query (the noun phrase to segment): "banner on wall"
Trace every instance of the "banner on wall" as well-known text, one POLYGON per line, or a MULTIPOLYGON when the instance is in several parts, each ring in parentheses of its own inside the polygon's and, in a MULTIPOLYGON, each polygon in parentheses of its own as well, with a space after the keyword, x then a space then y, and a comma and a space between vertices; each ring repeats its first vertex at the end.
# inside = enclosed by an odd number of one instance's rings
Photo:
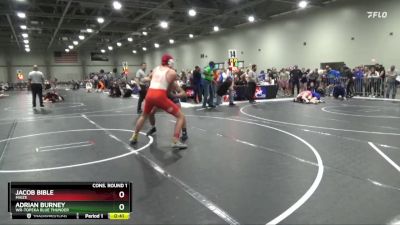
POLYGON ((24 76, 21 70, 17 70, 17 80, 22 81, 20 80, 24 80, 24 76))
POLYGON ((104 54, 100 52, 92 52, 91 55, 91 61, 109 61, 108 55, 104 54))
POLYGON ((123 73, 126 78, 127 77, 129 72, 128 66, 128 62, 124 61, 123 63, 122 61, 123 73))
POLYGON ((78 61, 78 53, 76 51, 72 51, 68 53, 57 51, 55 52, 54 53, 54 59, 55 63, 77 63, 78 61))

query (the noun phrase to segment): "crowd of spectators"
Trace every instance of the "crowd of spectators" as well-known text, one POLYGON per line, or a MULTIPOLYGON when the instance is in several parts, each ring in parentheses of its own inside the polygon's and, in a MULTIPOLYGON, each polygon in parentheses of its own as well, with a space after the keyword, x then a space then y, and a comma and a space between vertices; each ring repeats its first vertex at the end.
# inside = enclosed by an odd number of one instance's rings
MULTIPOLYGON (((203 68, 196 66, 193 70, 189 69, 178 72, 177 84, 185 90, 189 88, 193 91, 192 98, 195 103, 199 103, 203 102, 203 107, 207 104, 211 107, 221 104, 221 95, 229 95, 229 101, 233 106, 233 91, 235 86, 247 86, 248 98, 249 102, 254 102, 253 96, 255 85, 278 85, 281 96, 294 96, 305 90, 319 91, 321 94, 331 95, 335 86, 343 86, 346 92, 346 97, 361 96, 375 97, 396 98, 397 88, 399 87, 400 75, 396 70, 395 66, 391 66, 387 71, 383 65, 378 64, 367 66, 359 66, 352 68, 345 66, 338 68, 332 68, 328 66, 322 69, 316 68, 313 70, 304 68, 300 68, 296 65, 292 67, 278 69, 274 68, 258 71, 256 65, 251 65, 246 68, 235 68, 223 69, 215 68, 215 64, 212 63, 203 68)), ((136 77, 137 73, 134 73, 134 79, 128 79, 127 75, 123 73, 107 72, 101 70, 98 72, 89 74, 86 80, 63 82, 57 82, 56 79, 48 82, 48 86, 67 85, 72 89, 86 88, 87 92, 107 92, 113 97, 128 97, 132 94, 140 93, 141 89, 140 81, 136 77)), ((0 84, 0 91, 12 90, 14 85, 2 82, 0 84)), ((148 75, 151 71, 145 74, 148 75)))
MULTIPOLYGON (((365 66, 358 66, 351 69, 345 65, 339 68, 331 68, 329 65, 322 69, 316 68, 313 70, 304 68, 300 68, 296 65, 292 67, 278 69, 272 68, 258 72, 255 65, 251 65, 247 68, 238 68, 233 71, 218 69, 214 69, 213 83, 218 87, 223 79, 219 78, 228 72, 233 80, 233 85, 247 85, 251 84, 249 92, 253 93, 254 84, 267 85, 278 85, 282 96, 294 96, 305 90, 318 90, 327 95, 331 95, 335 86, 340 86, 344 88, 346 93, 346 97, 360 96, 373 97, 396 98, 397 88, 399 87, 400 75, 396 70, 395 66, 391 66, 387 71, 384 66, 380 64, 365 66)), ((190 87, 194 90, 194 101, 198 103, 202 101, 202 97, 209 94, 204 92, 205 86, 208 86, 208 81, 205 75, 206 71, 197 66, 192 70, 184 70, 179 73, 179 83, 183 88, 190 87)))

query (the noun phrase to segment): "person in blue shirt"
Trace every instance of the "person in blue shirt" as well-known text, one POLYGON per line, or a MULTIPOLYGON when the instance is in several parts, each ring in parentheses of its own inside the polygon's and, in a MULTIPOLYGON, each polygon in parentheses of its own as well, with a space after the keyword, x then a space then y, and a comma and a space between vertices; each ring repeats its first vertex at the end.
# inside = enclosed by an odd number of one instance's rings
POLYGON ((341 75, 339 71, 333 69, 328 66, 327 65, 327 69, 328 85, 335 84, 337 84, 339 81, 339 79, 341 75))
POLYGON ((328 76, 334 78, 338 78, 342 75, 341 74, 338 70, 330 69, 329 73, 328 71, 328 76))
POLYGON ((312 91, 312 97, 318 99, 316 100, 321 100, 321 95, 318 93, 314 91, 312 91))

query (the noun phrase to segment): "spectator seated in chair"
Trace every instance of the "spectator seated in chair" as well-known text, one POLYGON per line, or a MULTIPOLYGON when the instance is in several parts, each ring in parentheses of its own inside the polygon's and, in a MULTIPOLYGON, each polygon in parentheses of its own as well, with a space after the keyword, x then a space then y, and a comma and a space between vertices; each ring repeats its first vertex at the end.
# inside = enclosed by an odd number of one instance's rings
POLYGON ((121 84, 123 92, 123 96, 121 97, 126 98, 130 98, 132 95, 132 88, 129 84, 125 83, 124 83, 122 84, 121 84))
POLYGON ((97 92, 102 92, 106 89, 105 82, 104 80, 100 80, 98 83, 97 90, 97 92))
POLYGON ((47 90, 51 89, 51 85, 49 81, 47 80, 46 79, 44 83, 45 87, 45 90, 47 90))
POLYGON ((72 90, 78 90, 80 87, 79 82, 77 81, 72 80, 72 90))
POLYGON ((86 85, 85 85, 87 93, 91 93, 93 89, 93 85, 92 80, 88 80, 90 81, 86 82, 86 85))
POLYGON ((121 97, 122 94, 119 86, 117 82, 113 82, 112 87, 111 85, 110 91, 109 93, 110 97, 121 97))
POLYGON ((137 87, 136 85, 132 85, 134 86, 133 88, 131 84, 130 86, 130 84, 125 82, 121 82, 120 87, 120 91, 122 88, 122 90, 121 94, 123 98, 128 98, 132 97, 132 95, 134 87, 137 87))
POLYGON ((132 87, 132 94, 138 94, 139 92, 139 87, 134 80, 131 80, 130 86, 132 87))
POLYGON ((0 90, 3 91, 8 91, 10 88, 8 83, 7 82, 5 83, 2 82, 0 85, 0 90))
POLYGON ((4 91, 6 91, 8 88, 7 86, 7 89, 5 87, 2 82, 0 85, 0 99, 1 97, 5 97, 10 96, 5 94, 4 95, 4 91))

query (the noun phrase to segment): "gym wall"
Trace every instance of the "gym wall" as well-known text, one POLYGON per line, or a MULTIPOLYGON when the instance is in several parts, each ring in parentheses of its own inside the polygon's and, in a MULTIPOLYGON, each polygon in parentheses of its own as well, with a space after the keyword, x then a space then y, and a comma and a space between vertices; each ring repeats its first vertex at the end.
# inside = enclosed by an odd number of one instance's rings
POLYGON ((0 82, 8 81, 7 80, 7 68, 6 64, 5 57, 4 53, 1 50, 0 53, 0 82))
POLYGON ((215 62, 225 62, 228 57, 228 49, 238 49, 239 60, 244 60, 246 65, 254 63, 260 66, 258 70, 273 67, 284 67, 296 64, 302 67, 317 68, 321 62, 346 62, 348 66, 354 66, 362 64, 372 64, 372 59, 376 59, 380 63, 384 64, 387 68, 391 65, 400 65, 400 28, 397 23, 400 19, 400 7, 399 0, 338 0, 323 7, 314 7, 273 18, 267 21, 243 26, 234 30, 222 30, 218 33, 213 33, 206 37, 195 38, 172 46, 165 42, 158 50, 153 49, 144 55, 144 60, 152 67, 158 65, 162 54, 166 52, 171 53, 176 59, 177 69, 191 69, 197 65, 204 67, 211 59, 215 62), (368 18, 367 11, 385 11, 389 14, 386 19, 368 18), (202 59, 201 54, 208 56, 202 59))
POLYGON ((34 48, 29 54, 23 51, 10 51, 8 52, 4 51, 0 52, 0 81, 16 82, 16 71, 21 69, 26 79, 28 74, 32 69, 32 65, 37 64, 42 72, 44 72, 45 76, 52 79, 56 77, 60 81, 80 80, 86 77, 91 72, 98 72, 102 69, 107 72, 113 71, 113 68, 117 68, 120 74, 122 70, 122 62, 127 60, 131 75, 136 71, 142 61, 142 55, 135 55, 130 52, 123 50, 116 50, 109 54, 109 61, 102 62, 96 61, 91 61, 90 56, 90 51, 81 51, 79 54, 77 63, 56 63, 54 60, 54 50, 48 52, 48 53, 36 51, 34 48))

